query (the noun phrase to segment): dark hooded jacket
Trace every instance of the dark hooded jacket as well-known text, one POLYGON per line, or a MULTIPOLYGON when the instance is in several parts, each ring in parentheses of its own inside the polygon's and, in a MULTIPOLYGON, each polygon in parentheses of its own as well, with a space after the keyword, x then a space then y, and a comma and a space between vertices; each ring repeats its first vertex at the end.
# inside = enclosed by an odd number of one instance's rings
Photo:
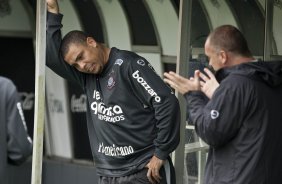
POLYGON ((199 92, 190 92, 184 96, 187 98, 189 117, 194 124, 197 133, 210 147, 206 166, 205 179, 205 184, 269 184, 280 183, 282 170, 282 159, 281 157, 282 147, 282 62, 250 62, 232 67, 219 70, 215 76, 220 83, 220 85, 207 103, 199 92))

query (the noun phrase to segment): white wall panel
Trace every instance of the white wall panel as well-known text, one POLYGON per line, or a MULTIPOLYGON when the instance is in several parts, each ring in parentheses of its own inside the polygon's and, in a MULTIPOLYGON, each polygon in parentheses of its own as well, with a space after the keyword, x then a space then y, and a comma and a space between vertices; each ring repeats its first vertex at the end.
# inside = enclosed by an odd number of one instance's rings
POLYGON ((204 5, 209 17, 211 25, 213 29, 221 25, 228 24, 232 25, 238 28, 238 26, 234 17, 228 5, 225 0, 209 1, 211 0, 202 0, 203 5, 204 5))
POLYGON ((52 156, 56 156, 68 158, 72 158, 72 150, 70 132, 70 124, 69 109, 66 96, 66 91, 65 84, 62 78, 61 79, 55 74, 46 66, 46 96, 48 111, 48 129, 49 131, 47 139, 51 150, 47 150, 52 156))
POLYGON ((31 26, 29 20, 28 14, 25 9, 21 1, 19 0, 10 0, 9 2, 11 10, 11 14, 8 14, 0 17, 0 31, 18 31, 31 32, 31 26))
POLYGON ((63 26, 62 30, 62 34, 64 35, 68 32, 72 30, 82 30, 82 28, 77 14, 76 13, 76 12, 70 1, 71 0, 60 0, 59 3, 60 8, 60 12, 64 15, 62 22, 63 26))
POLYGON ((177 13, 172 5, 170 0, 145 0, 149 8, 149 11, 151 11, 157 30, 157 33, 159 37, 161 45, 162 51, 162 55, 172 56, 176 56, 177 44, 178 24, 178 20, 177 13))
POLYGON ((158 75, 162 77, 163 75, 164 70, 163 68, 163 64, 161 63, 161 59, 160 54, 150 53, 140 53, 142 52, 138 53, 137 54, 147 59, 148 63, 149 61, 150 63, 153 67, 158 75))
MULTIPOLYGON (((276 6, 274 6, 274 8, 273 15, 274 13, 273 20, 273 32, 274 38, 276 45, 277 49, 277 53, 278 55, 282 55, 282 35, 281 37, 282 29, 282 23, 281 19, 282 15, 282 9, 276 6)), ((276 54, 275 52, 274 54, 276 54)))
POLYGON ((102 20, 105 27, 106 35, 108 43, 107 43, 109 47, 116 47, 120 49, 131 50, 130 34, 128 24, 124 13, 121 6, 117 0, 112 1, 108 0, 96 0, 97 7, 100 8, 102 16, 102 20))

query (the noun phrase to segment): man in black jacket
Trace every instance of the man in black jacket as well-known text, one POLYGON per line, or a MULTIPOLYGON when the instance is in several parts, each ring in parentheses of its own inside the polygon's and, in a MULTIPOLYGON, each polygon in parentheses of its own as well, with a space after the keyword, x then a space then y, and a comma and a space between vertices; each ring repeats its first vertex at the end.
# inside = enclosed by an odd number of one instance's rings
POLYGON ((175 150, 179 142, 179 138, 180 111, 178 101, 172 91, 155 72, 153 68, 146 59, 132 52, 106 47, 81 31, 70 31, 61 41, 61 24, 62 14, 59 13, 59 8, 56 0, 46 0, 48 9, 47 20, 47 66, 59 75, 68 80, 74 81, 80 85, 86 94, 88 103, 87 110, 87 123, 91 147, 92 152, 99 177, 99 183, 174 183, 174 180, 170 181, 165 177, 173 174, 173 171, 169 172, 165 168, 174 169, 169 161, 169 154, 175 150))
POLYGON ((31 155, 32 151, 32 142, 29 136, 28 136, 24 117, 18 93, 16 88, 12 81, 7 78, 0 76, 0 137, 0 183, 5 184, 8 182, 7 179, 8 174, 7 172, 8 163, 15 164, 17 165, 22 163, 31 155))
POLYGON ((256 184, 277 183, 281 183, 282 163, 281 155, 282 147, 282 138, 281 134, 282 124, 282 62, 257 62, 252 56, 249 50, 245 39, 239 30, 232 26, 228 25, 224 25, 215 29, 208 37, 205 44, 205 52, 209 59, 209 64, 213 67, 216 72, 216 76, 209 70, 205 68, 205 74, 195 70, 194 78, 188 79, 184 78, 172 72, 165 73, 165 81, 185 96, 187 101, 189 118, 194 125, 197 133, 210 147, 206 166, 205 179, 205 184, 256 184))

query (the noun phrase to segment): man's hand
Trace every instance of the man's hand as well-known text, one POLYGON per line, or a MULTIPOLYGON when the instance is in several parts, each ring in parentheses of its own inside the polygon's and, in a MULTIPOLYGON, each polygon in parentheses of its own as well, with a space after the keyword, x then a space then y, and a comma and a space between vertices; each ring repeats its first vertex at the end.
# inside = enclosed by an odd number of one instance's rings
POLYGON ((47 6, 47 10, 52 13, 57 14, 59 13, 59 8, 57 0, 46 0, 47 6))
POLYGON ((148 168, 147 177, 152 184, 155 184, 160 183, 161 178, 162 179, 159 172, 161 168, 165 161, 160 159, 155 156, 153 156, 150 161, 146 166, 148 168))
POLYGON ((167 83, 173 88, 179 92, 183 95, 189 92, 190 91, 197 91, 201 90, 200 86, 200 82, 199 77, 200 72, 198 70, 194 72, 196 73, 195 74, 193 79, 192 77, 190 80, 179 75, 174 72, 170 71, 171 72, 167 73, 165 71, 164 76, 165 77, 164 81, 167 83))
POLYGON ((206 68, 204 69, 205 73, 209 76, 204 75, 206 74, 201 73, 199 74, 200 78, 204 81, 200 81, 201 87, 202 92, 203 92, 210 100, 214 92, 219 86, 219 84, 216 79, 214 75, 211 71, 206 68))

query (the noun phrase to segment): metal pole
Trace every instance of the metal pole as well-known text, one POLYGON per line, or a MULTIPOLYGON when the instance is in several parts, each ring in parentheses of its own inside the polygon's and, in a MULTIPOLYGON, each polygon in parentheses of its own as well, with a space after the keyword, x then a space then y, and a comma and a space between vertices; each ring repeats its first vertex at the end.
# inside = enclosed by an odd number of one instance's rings
POLYGON ((41 184, 42 167, 43 145, 44 122, 45 106, 45 63, 46 57, 45 59, 46 53, 46 4, 45 0, 37 0, 36 23, 36 59, 35 92, 35 100, 34 123, 34 133, 33 137, 34 141, 33 149, 32 170, 32 177, 31 184, 41 184))
MULTIPOLYGON (((178 37, 177 60, 177 65, 176 72, 180 75, 186 77, 188 77, 188 66, 189 58, 191 53, 190 48, 190 38, 191 22, 192 0, 180 0, 179 17, 179 26, 178 37)), ((176 172, 176 176, 177 184, 181 184, 183 183, 184 169, 184 161, 185 153, 184 155, 185 147, 185 138, 186 116, 186 105, 184 97, 177 92, 176 94, 178 97, 180 105, 181 110, 180 141, 179 145, 175 152, 174 158, 173 156, 176 172)))

